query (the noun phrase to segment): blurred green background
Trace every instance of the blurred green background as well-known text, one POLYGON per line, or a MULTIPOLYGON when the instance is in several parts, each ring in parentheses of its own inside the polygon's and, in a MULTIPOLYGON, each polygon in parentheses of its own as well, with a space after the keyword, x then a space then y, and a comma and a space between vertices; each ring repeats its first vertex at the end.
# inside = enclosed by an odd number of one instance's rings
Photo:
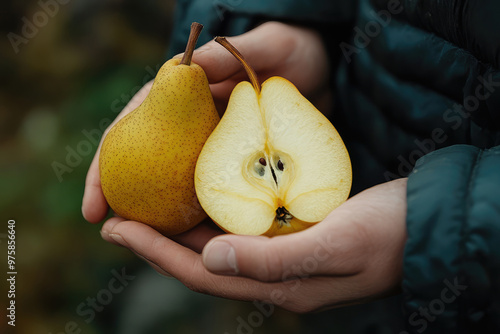
MULTIPOLYGON (((15 219, 17 236, 16 329, 6 325, 7 286, 2 283, 1 300, 1 333, 193 333, 236 333, 239 325, 238 318, 245 319, 257 309, 250 303, 234 302, 194 293, 173 279, 161 277, 127 250, 108 244, 101 239, 99 232, 100 226, 86 223, 81 215, 81 201, 86 173, 97 146, 97 138, 135 92, 147 81, 151 80, 166 57, 175 1, 95 0, 80 1, 46 0, 4 0, 0 12, 0 74, 2 79, 0 83, 0 208, 2 219, 0 234, 3 282, 6 274, 7 219, 15 219), (110 294, 108 285, 115 275, 123 272, 133 277, 120 292, 110 294), (93 298, 98 302, 94 310, 91 305, 93 298)), ((282 311, 277 311, 255 329, 254 333, 301 333, 301 317, 282 311)))

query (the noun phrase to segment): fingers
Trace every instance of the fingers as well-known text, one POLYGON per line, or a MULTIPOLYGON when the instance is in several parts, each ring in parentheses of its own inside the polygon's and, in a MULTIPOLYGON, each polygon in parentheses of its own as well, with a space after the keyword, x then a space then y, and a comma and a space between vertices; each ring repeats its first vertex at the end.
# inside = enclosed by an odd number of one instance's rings
POLYGON ((197 226, 185 232, 175 236, 171 237, 171 239, 182 245, 191 249, 200 254, 208 241, 217 236, 225 233, 223 231, 217 230, 209 225, 209 223, 202 222, 197 226))
POLYGON ((263 236, 247 236, 228 235, 215 238, 208 243, 203 251, 203 262, 207 269, 214 273, 228 275, 236 275, 253 278, 260 281, 271 282, 284 281, 296 277, 305 277, 308 275, 301 269, 300 265, 304 258, 313 252, 312 247, 314 246, 306 239, 299 240, 293 235, 276 237, 271 239, 263 236))
POLYGON ((84 193, 82 201, 82 216, 89 222, 96 223, 105 218, 108 210, 108 206, 101 188, 99 169, 98 162, 99 148, 89 168, 86 179, 84 193))
POLYGON ((355 275, 358 271, 357 262, 348 261, 351 257, 349 253, 352 247, 351 241, 356 236, 349 236, 349 232, 343 230, 342 223, 337 226, 335 222, 329 222, 328 226, 322 223, 312 227, 304 231, 292 234, 270 238, 259 236, 248 236, 226 235, 214 238, 206 245, 203 251, 203 262, 209 271, 219 274, 244 276, 267 282, 285 281, 297 278, 306 278, 319 275, 355 275))
POLYGON ((298 277, 303 278, 320 275, 341 276, 352 276, 375 266, 381 266, 384 261, 393 266, 388 260, 390 253, 399 253, 404 245, 404 218, 405 212, 404 197, 405 185, 403 180, 396 183, 380 185, 359 194, 350 199, 333 211, 321 222, 303 231, 271 238, 250 236, 224 235, 212 239, 203 249, 203 262, 209 271, 219 274, 244 276, 267 282, 284 281, 298 277))
MULTIPOLYGON (((263 282, 245 277, 225 276, 212 273, 204 267, 201 255, 163 236, 153 229, 143 224, 116 217, 111 219, 104 224, 102 233, 104 239, 128 248, 139 257, 147 262, 159 273, 166 276, 172 276, 178 279, 189 288, 195 291, 226 298, 249 301, 253 301, 255 305, 269 308, 269 305, 265 306, 262 302, 274 304, 295 312, 305 313, 328 307, 352 304, 364 299, 366 285, 359 282, 366 282, 367 278, 340 276, 342 277, 314 276, 292 279, 285 278, 276 282, 263 282)), ((308 265, 302 266, 307 272, 308 265)), ((253 239, 260 239, 260 237, 249 237, 253 239)))
POLYGON ((202 67, 206 74, 210 84, 222 82, 241 70, 241 66, 233 56, 221 46, 214 41, 210 41, 194 51, 192 61, 202 67))
MULTIPOLYGON (((244 34, 227 39, 238 49, 253 68, 258 72, 276 68, 278 64, 281 65, 285 63, 285 59, 291 54, 295 47, 295 39, 288 26, 275 22, 268 22, 244 34)), ((240 63, 226 50, 220 45, 214 41, 210 41, 196 50, 193 56, 193 61, 203 67, 205 71, 210 83, 218 83, 230 78, 236 74, 240 73, 240 80, 245 79, 246 75, 240 63)))
MULTIPOLYGON (((329 63, 327 53, 320 36, 315 30, 276 22, 267 22, 244 34, 227 38, 240 52, 257 73, 261 82, 272 76, 278 75, 290 80, 304 95, 314 98, 318 91, 324 88, 328 83, 329 63)), ((215 42, 211 41, 194 52, 193 61, 203 67, 211 84, 222 82, 230 78, 234 82, 249 80, 242 67, 234 57, 226 50, 215 42)))
POLYGON ((167 273, 176 278, 192 290, 226 298, 250 301, 268 299, 275 284, 265 284, 245 278, 221 276, 208 272, 202 263, 201 256, 194 251, 189 249, 162 235, 147 225, 136 222, 117 219, 106 222, 106 234, 117 243, 129 249, 152 264, 155 269, 160 269, 160 273, 165 274, 167 273))
MULTIPOLYGON (((195 251, 195 252, 200 253, 208 241, 214 237, 224 233, 219 230, 217 230, 204 223, 202 223, 197 226, 181 234, 171 237, 171 239, 184 246, 195 251)), ((112 217, 103 224, 101 231, 101 235, 104 240, 113 244, 120 246, 123 246, 116 241, 117 236, 110 236, 114 227, 118 224, 127 220, 121 217, 112 217)))
POLYGON ((127 220, 121 217, 112 217, 104 223, 101 229, 100 234, 101 232, 101 237, 106 241, 119 246, 122 246, 122 244, 116 241, 110 236, 111 232, 115 225, 122 222, 123 222, 127 220))

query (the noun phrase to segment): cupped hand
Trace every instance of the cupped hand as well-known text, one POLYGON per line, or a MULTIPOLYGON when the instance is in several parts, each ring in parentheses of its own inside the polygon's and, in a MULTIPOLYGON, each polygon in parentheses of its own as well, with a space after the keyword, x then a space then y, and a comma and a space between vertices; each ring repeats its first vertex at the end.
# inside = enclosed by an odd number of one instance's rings
MULTIPOLYGON (((228 38, 240 51, 255 69, 261 82, 271 76, 276 75, 282 76, 293 82, 303 94, 319 104, 324 104, 327 98, 328 64, 326 52, 318 33, 310 29, 274 22, 267 22, 242 35, 228 38)), ((196 50, 193 56, 193 61, 201 66, 205 70, 215 102, 221 115, 224 110, 231 92, 235 85, 242 80, 247 80, 246 74, 241 65, 229 52, 212 40, 196 50)), ((90 222, 95 223, 102 221, 108 212, 108 206, 101 189, 98 160, 100 150, 99 146, 88 171, 82 205, 82 212, 85 219, 90 222)), ((140 105, 151 89, 152 82, 149 82, 137 93, 105 132, 103 138, 114 124, 120 119, 140 105)))
POLYGON ((180 235, 174 240, 165 237, 146 225, 118 218, 114 218, 105 223, 102 229, 102 238, 128 248, 149 263, 160 273, 172 275, 192 290, 232 299, 268 302, 296 312, 306 312, 364 302, 392 294, 399 290, 402 276, 403 249, 406 239, 405 217, 406 213, 406 178, 373 187, 351 198, 335 210, 323 221, 304 231, 271 238, 260 236, 221 235, 204 225, 180 235))

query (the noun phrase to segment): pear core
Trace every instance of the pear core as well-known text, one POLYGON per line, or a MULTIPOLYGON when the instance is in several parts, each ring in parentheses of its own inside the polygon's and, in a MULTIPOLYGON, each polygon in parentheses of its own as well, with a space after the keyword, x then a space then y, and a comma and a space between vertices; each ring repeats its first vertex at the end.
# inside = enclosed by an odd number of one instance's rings
POLYGON ((238 84, 232 92, 226 112, 218 125, 205 144, 198 159, 195 174, 195 187, 200 204, 209 216, 225 231, 237 234, 258 235, 276 235, 302 230, 322 220, 335 208, 347 199, 351 188, 352 174, 349 156, 342 139, 328 119, 322 114, 285 78, 273 77, 263 83, 261 91, 257 92, 251 84, 245 81, 238 84))

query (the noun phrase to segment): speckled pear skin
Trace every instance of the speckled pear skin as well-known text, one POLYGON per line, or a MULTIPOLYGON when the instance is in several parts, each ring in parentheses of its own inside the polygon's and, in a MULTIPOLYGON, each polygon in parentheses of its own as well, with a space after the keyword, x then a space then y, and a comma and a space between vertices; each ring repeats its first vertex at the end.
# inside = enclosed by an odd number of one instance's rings
POLYGON ((108 133, 102 145, 99 162, 102 190, 108 203, 115 213, 124 218, 141 222, 151 226, 163 234, 169 236, 181 233, 190 229, 207 217, 197 200, 194 184, 194 173, 197 159, 204 144, 220 120, 211 95, 207 78, 202 68, 198 64, 179 65, 181 59, 171 59, 162 66, 148 95, 142 104, 116 124, 108 133))

